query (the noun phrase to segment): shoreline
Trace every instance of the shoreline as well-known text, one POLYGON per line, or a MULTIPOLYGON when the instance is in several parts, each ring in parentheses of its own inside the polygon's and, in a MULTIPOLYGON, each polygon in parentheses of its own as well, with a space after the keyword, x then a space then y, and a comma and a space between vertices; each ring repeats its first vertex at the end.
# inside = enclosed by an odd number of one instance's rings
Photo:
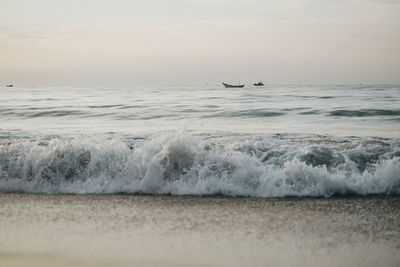
POLYGON ((400 194, 369 194, 365 195, 355 194, 335 194, 331 196, 327 197, 323 196, 297 196, 295 195, 273 197, 246 196, 240 195, 236 196, 230 195, 217 194, 209 195, 205 194, 205 195, 182 194, 178 195, 174 194, 162 194, 140 193, 127 193, 123 192, 117 193, 71 193, 47 192, 45 193, 41 192, 37 193, 31 192, 0 192, 0 197, 9 195, 30 196, 63 196, 70 197, 77 196, 98 197, 153 197, 155 198, 160 197, 164 198, 201 199, 231 199, 266 200, 283 200, 281 201, 288 200, 340 200, 351 199, 355 200, 360 199, 400 199, 400 194))

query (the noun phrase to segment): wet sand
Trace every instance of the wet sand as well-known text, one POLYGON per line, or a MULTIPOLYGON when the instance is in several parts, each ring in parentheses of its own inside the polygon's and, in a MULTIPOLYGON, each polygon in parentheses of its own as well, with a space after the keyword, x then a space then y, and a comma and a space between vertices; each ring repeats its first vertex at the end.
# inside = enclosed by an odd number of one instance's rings
POLYGON ((204 197, 144 196, 120 195, 68 195, 0 194, 0 266, 191 266, 400 266, 400 197, 363 197, 326 199, 322 198, 289 198, 279 199, 204 197))

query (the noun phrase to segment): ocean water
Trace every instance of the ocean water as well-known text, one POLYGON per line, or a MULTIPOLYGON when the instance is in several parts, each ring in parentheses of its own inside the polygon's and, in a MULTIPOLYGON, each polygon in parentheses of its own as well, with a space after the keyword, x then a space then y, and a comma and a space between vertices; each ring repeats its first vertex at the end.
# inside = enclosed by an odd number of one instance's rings
POLYGON ((0 88, 0 192, 55 193, 105 193, 203 195, 262 197, 362 195, 400 195, 400 85, 269 85, 261 88, 251 87, 226 89, 219 85, 202 86, 129 87, 111 88, 93 87, 71 88, 36 87, 32 88, 0 88))

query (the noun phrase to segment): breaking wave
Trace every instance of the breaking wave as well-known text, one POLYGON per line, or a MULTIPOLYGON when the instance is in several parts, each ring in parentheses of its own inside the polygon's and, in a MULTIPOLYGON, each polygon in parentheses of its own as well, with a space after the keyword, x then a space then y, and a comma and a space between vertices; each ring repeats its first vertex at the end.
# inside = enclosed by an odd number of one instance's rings
POLYGON ((378 194, 393 195, 400 194, 400 150, 398 145, 382 141, 332 141, 320 140, 311 142, 267 141, 258 140, 229 142, 223 143, 186 135, 170 135, 130 141, 115 138, 106 140, 97 140, 86 138, 75 138, 68 140, 57 138, 35 141, 20 141, 0 140, 0 192, 67 193, 110 193, 241 196, 260 197, 307 196, 362 195, 378 194))

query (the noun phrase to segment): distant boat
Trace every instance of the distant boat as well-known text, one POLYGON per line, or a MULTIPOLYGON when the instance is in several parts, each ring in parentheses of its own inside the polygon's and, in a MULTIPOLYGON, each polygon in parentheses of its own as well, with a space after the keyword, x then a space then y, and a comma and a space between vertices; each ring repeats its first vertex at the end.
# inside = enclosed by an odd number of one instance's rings
POLYGON ((252 84, 255 86, 264 86, 264 83, 260 81, 260 82, 252 84))
POLYGON ((14 87, 13 84, 9 84, 7 85, 5 86, 7 87, 14 87))
POLYGON ((233 85, 222 82, 222 84, 223 84, 225 88, 242 88, 246 85, 242 84, 233 85))

